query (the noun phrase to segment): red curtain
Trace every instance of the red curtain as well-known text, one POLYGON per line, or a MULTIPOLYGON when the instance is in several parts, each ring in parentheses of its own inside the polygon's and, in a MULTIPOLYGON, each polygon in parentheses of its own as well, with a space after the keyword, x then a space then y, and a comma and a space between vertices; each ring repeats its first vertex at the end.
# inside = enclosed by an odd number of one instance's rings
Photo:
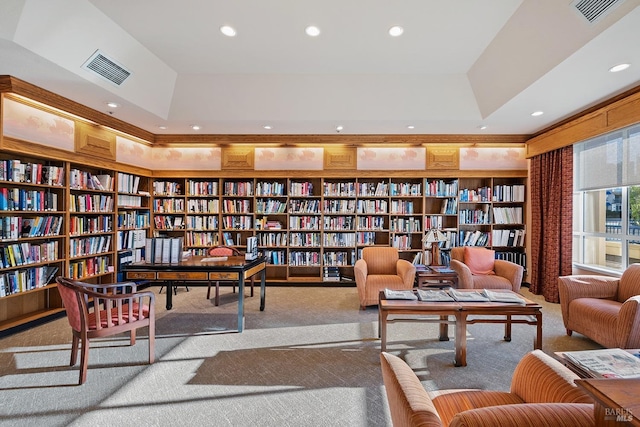
POLYGON ((559 299, 557 284, 559 276, 572 274, 572 216, 573 172, 573 147, 569 146, 564 148, 543 154, 532 158, 530 166, 531 210, 531 246, 530 291, 535 294, 543 295, 546 301, 558 303, 559 299))

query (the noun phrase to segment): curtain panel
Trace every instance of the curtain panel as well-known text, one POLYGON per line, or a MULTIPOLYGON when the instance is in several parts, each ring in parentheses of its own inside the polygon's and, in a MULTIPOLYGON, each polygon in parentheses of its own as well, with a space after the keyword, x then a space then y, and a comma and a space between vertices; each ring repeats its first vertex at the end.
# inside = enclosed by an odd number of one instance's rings
POLYGON ((569 146, 534 157, 531 161, 530 177, 531 195, 531 270, 530 274, 531 280, 530 291, 535 294, 543 295, 546 301, 558 303, 559 299, 557 282, 559 276, 572 274, 572 237, 573 147, 569 146))

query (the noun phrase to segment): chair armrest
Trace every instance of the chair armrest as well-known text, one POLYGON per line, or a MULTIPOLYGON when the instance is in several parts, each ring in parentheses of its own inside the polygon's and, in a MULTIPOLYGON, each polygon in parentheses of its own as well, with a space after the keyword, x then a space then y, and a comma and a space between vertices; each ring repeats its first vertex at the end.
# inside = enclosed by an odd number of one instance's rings
POLYGON ((473 289, 473 279, 472 274, 468 266, 458 260, 452 259, 450 262, 450 268, 456 272, 458 276, 458 288, 465 289, 473 289))
POLYGON ((479 408, 462 412, 455 416, 449 426, 462 427, 481 426, 485 427, 503 425, 523 427, 555 426, 560 427, 583 427, 595 425, 593 404, 567 403, 541 403, 539 404, 518 404, 479 408))
POLYGON ((640 295, 631 297, 624 302, 621 307, 618 315, 616 327, 615 329, 617 337, 618 345, 621 348, 640 348, 640 295))
POLYGON ((399 259, 396 264, 396 268, 397 274, 401 277, 404 284, 410 288, 412 288, 414 284, 415 278, 416 267, 412 263, 408 261, 403 259, 399 259))
POLYGON ((565 326, 569 325, 569 305, 572 300, 579 298, 590 298, 615 299, 617 294, 617 290, 620 282, 619 278, 607 276, 587 275, 571 275, 567 276, 560 276, 558 279, 558 291, 563 319, 565 326))
POLYGON ((507 279, 511 282, 512 286, 512 290, 515 292, 519 292, 522 282, 524 268, 520 265, 509 261, 496 259, 494 263, 494 270, 497 275, 503 277, 507 279))

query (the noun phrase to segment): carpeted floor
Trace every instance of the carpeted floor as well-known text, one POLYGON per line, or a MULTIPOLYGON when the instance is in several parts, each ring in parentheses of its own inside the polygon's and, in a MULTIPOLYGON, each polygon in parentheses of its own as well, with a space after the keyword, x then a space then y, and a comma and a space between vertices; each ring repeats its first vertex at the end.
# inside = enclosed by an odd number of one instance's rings
MULTIPOLYGON (((246 321, 244 333, 233 332, 236 327, 237 295, 225 286, 221 290, 221 304, 218 308, 206 296, 206 288, 180 288, 171 311, 164 310, 164 293, 156 299, 157 316, 156 363, 148 365, 146 330, 140 331, 137 345, 130 347, 125 336, 93 342, 90 350, 88 379, 86 385, 78 386, 78 367, 69 368, 71 332, 65 317, 0 338, 0 426, 353 426, 391 426, 379 365, 380 342, 377 338, 377 307, 359 310, 356 288, 292 287, 267 287, 266 311, 259 312, 259 297, 247 298, 245 308, 246 321)), ((468 326, 467 367, 453 367, 454 341, 439 342, 436 324, 396 323, 388 326, 388 350, 409 362, 427 389, 476 388, 508 390, 511 374, 521 357, 533 348, 535 329, 527 325, 514 325, 512 342, 502 341, 503 325, 480 324, 468 326)), ((579 335, 566 337, 558 305, 546 303, 523 288, 524 295, 543 304, 543 351, 548 352, 600 348, 597 344, 579 335)))

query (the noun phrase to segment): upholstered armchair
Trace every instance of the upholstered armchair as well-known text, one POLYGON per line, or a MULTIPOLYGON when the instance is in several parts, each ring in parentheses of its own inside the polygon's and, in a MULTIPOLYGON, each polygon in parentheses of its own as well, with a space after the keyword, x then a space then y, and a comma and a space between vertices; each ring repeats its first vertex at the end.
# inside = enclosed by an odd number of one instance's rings
POLYGON ((399 258, 399 254, 397 248, 392 247, 374 246, 363 248, 362 254, 362 258, 356 261, 354 268, 355 279, 361 307, 364 310, 366 306, 377 305, 379 301, 379 292, 387 288, 397 290, 407 289, 412 289, 414 284, 416 268, 411 262, 399 258))
POLYGON ((640 348, 640 264, 632 264, 625 270, 620 278, 592 275, 579 275, 561 276, 558 280, 558 287, 563 321, 568 335, 572 335, 573 330, 608 348, 640 348))
POLYGON ((495 259, 495 251, 482 247, 478 247, 465 246, 451 248, 451 255, 450 268, 454 270, 458 275, 458 288, 467 289, 507 289, 515 292, 519 292, 521 285, 524 272, 524 268, 517 264, 504 260, 495 259))
POLYGON ((523 357, 515 369, 509 392, 472 389, 446 390, 427 392, 418 378, 409 366, 401 358, 385 352, 381 353, 381 368, 393 425, 407 427, 414 426, 429 427, 452 426, 528 426, 532 427, 547 426, 591 426, 595 425, 593 400, 573 383, 579 377, 555 359, 536 349, 523 357))
POLYGON ((136 341, 136 329, 148 326, 149 364, 153 363, 155 354, 155 312, 154 308, 155 296, 153 292, 138 292, 135 283, 131 282, 110 284, 91 284, 59 277, 57 279, 58 289, 65 308, 68 320, 72 330, 72 347, 70 365, 75 366, 79 347, 81 355, 79 379, 79 385, 86 382, 88 365, 89 345, 89 339, 110 336, 129 331, 130 337, 130 344, 134 345, 136 341))

